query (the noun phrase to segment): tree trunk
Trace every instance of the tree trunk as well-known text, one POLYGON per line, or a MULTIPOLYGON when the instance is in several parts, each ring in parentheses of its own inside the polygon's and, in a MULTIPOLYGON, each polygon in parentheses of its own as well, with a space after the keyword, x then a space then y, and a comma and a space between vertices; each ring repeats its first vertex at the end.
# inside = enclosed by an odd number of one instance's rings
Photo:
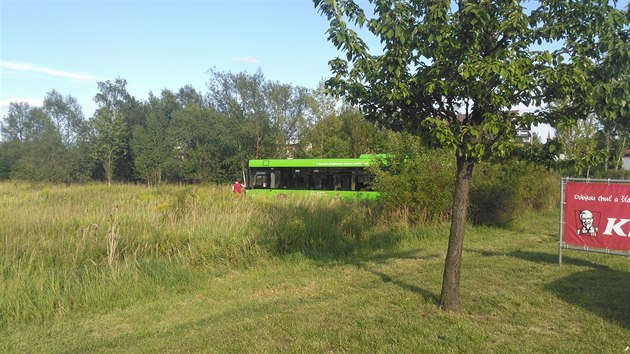
POLYGON ((109 152, 103 162, 103 167, 105 171, 107 182, 108 180, 108 185, 111 186, 113 178, 113 163, 114 165, 113 157, 113 153, 109 152))
POLYGON ((469 190, 473 169, 475 163, 462 157, 458 157, 457 162, 457 174, 452 209, 450 234, 443 276, 440 305, 443 310, 450 311, 459 311, 460 303, 459 287, 460 281, 461 262, 465 229, 467 217, 469 190))
POLYGON ((610 131, 606 129, 604 129, 605 145, 606 145, 604 166, 606 172, 607 171, 609 170, 609 166, 610 156, 612 149, 612 145, 611 141, 612 139, 610 131))
POLYGON ((621 143, 620 142, 619 150, 616 157, 616 163, 615 170, 618 170, 623 169, 622 163, 623 159, 623 157, 625 154, 626 146, 627 142, 627 138, 624 136, 621 143))

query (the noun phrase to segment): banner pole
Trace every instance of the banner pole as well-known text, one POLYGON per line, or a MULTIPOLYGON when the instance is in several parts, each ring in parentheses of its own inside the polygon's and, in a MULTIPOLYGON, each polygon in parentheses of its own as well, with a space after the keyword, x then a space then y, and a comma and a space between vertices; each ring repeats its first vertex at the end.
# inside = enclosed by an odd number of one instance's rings
POLYGON ((564 207, 565 201, 564 188, 566 180, 565 177, 561 179, 560 202, 560 209, 559 226, 559 230, 558 253, 558 265, 561 266, 562 264, 562 246, 563 242, 564 220, 564 207))

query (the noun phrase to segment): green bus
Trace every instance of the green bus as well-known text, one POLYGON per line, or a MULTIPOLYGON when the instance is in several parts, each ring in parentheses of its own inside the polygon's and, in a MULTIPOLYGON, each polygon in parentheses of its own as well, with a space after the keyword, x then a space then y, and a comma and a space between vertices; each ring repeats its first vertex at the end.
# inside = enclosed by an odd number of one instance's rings
POLYGON ((315 159, 270 159, 250 160, 246 177, 246 195, 279 196, 299 195, 308 196, 329 196, 342 198, 365 199, 376 199, 380 196, 378 192, 371 190, 370 185, 374 176, 366 169, 374 160, 375 155, 364 154, 357 158, 315 159))

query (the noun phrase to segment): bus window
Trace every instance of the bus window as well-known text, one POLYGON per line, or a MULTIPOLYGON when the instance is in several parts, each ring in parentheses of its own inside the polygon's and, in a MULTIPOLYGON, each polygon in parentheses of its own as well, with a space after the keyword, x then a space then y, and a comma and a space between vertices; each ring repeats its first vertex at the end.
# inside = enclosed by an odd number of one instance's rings
POLYGON ((321 182, 322 184, 322 190, 333 190, 334 188, 334 180, 333 175, 325 174, 323 175, 322 176, 321 182))
POLYGON ((265 172, 256 172, 254 180, 254 188, 268 188, 267 173, 265 172))
POLYGON ((276 188, 279 189, 290 189, 292 184, 291 181, 291 174, 289 170, 287 170, 283 169, 280 175, 279 181, 276 188))
POLYGON ((352 175, 350 174, 342 174, 340 175, 335 175, 335 190, 346 190, 344 191, 352 190, 352 185, 351 181, 352 179, 352 175))
MULTIPOLYGON (((371 160, 367 158, 360 159, 293 159, 250 160, 249 163, 247 184, 255 195, 254 189, 273 189, 278 191, 305 190, 314 190, 321 191, 316 195, 339 195, 341 194, 332 191, 370 191, 370 193, 356 193, 356 197, 375 198, 378 194, 372 191, 371 185, 374 178, 367 168, 371 160)), ((354 193, 341 193, 342 195, 350 196, 354 193)))
POLYGON ((295 189, 302 190, 307 189, 307 178, 308 176, 304 174, 296 174, 294 177, 294 187, 295 189))
POLYGON ((270 173, 270 188, 273 189, 279 188, 280 182, 281 184, 281 172, 278 170, 272 170, 270 173))

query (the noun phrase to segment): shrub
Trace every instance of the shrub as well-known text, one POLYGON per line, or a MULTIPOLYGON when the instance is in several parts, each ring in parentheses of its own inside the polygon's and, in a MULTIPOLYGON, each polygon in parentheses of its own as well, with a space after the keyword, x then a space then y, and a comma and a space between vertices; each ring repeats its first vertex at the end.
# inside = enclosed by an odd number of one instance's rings
POLYGON ((469 219, 475 224, 503 224, 518 216, 530 211, 544 211, 549 210, 556 206, 559 199, 559 176, 546 170, 541 166, 531 163, 511 159, 500 164, 480 163, 474 174, 470 194, 469 219))
POLYGON ((450 152, 423 147, 419 138, 408 134, 390 134, 389 139, 390 157, 383 161, 383 165, 373 167, 376 178, 372 188, 381 192, 382 205, 390 214, 405 217, 407 222, 420 223, 442 221, 448 218, 450 214, 450 208, 454 186, 454 178, 455 164, 450 152))
MULTIPOLYGON (((418 137, 403 133, 391 133, 387 136, 389 156, 381 165, 373 167, 376 178, 372 188, 381 192, 381 205, 390 216, 405 222, 418 223, 428 223, 445 221, 449 218, 454 185, 455 162, 450 151, 428 148, 424 146, 418 137)), ((478 224, 502 224, 525 212, 532 211, 546 211, 556 206, 559 198, 559 176, 534 163, 514 159, 495 163, 480 162, 474 171, 470 194, 469 220, 478 224)))

